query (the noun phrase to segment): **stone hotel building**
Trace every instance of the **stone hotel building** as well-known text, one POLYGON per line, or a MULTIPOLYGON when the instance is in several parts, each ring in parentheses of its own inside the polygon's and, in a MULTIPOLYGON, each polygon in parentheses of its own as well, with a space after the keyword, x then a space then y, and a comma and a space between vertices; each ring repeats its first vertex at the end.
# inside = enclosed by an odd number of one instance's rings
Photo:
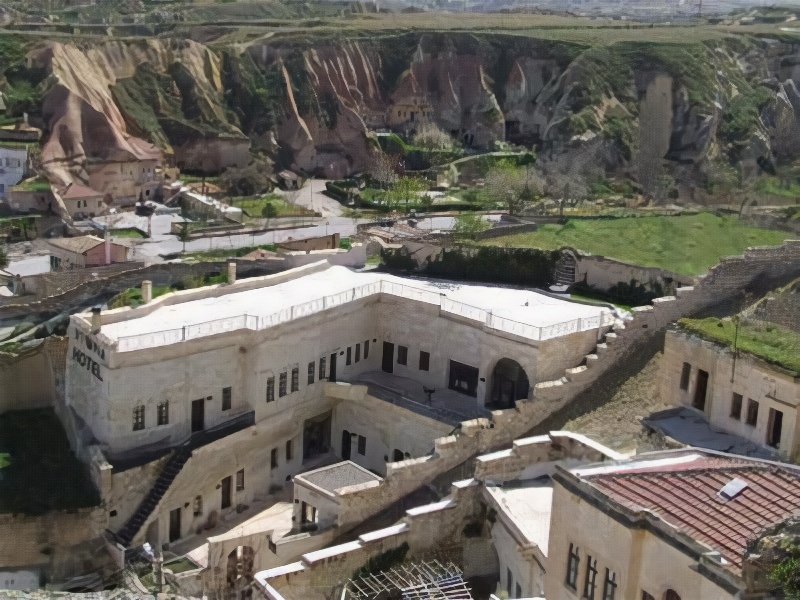
POLYGON ((145 281, 143 306, 73 315, 70 320, 64 407, 58 408, 74 448, 86 462, 105 464, 101 490, 109 518, 109 528, 124 546, 173 543, 212 525, 238 509, 280 491, 294 475, 347 459, 365 470, 383 477, 389 463, 431 454, 435 439, 451 434, 465 420, 488 415, 492 409, 513 407, 516 400, 531 397, 535 383, 557 378, 586 355, 615 320, 610 308, 567 301, 528 290, 406 279, 318 263, 270 276, 237 281, 232 270, 227 284, 173 293, 153 300, 145 281), (326 394, 331 382, 367 386, 368 394, 326 394))

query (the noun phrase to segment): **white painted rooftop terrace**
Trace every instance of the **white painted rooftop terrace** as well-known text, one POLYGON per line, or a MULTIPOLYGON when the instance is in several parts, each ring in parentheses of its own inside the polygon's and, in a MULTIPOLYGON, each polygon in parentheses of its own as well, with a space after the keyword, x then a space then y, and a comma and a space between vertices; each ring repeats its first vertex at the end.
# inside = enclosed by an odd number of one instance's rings
POLYGON ((532 291, 482 285, 403 278, 376 272, 359 273, 336 265, 320 271, 319 265, 307 265, 316 269, 298 268, 298 277, 272 285, 265 277, 264 285, 253 289, 252 280, 243 280, 225 287, 225 292, 199 297, 188 292, 184 301, 176 297, 161 303, 159 298, 142 308, 130 310, 102 326, 102 334, 112 342, 120 352, 156 347, 242 329, 260 330, 303 317, 372 295, 387 294, 440 306, 440 311, 477 322, 482 326, 533 340, 543 340, 613 324, 615 317, 608 307, 566 301, 532 291))

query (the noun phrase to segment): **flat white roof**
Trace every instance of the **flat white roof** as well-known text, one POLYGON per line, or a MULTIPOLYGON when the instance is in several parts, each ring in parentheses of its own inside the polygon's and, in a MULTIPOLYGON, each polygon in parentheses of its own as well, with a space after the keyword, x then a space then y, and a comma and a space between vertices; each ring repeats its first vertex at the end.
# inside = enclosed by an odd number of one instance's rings
POLYGON ((528 542, 534 544, 547 556, 550 524, 552 508, 553 486, 549 479, 545 482, 534 481, 518 486, 501 488, 488 486, 485 489, 494 499, 501 510, 515 525, 528 542))
MULTIPOLYGON (((374 272, 359 273, 340 266, 332 266, 279 284, 240 291, 236 291, 236 284, 230 287, 230 292, 212 297, 185 301, 159 307, 149 312, 131 310, 124 320, 103 325, 101 332, 111 340, 178 329, 231 318, 231 325, 190 336, 195 337, 247 327, 260 329, 290 320, 289 311, 296 309, 291 319, 353 300, 353 289, 364 290, 354 296, 358 298, 380 291, 428 303, 440 304, 443 310, 465 318, 484 322, 491 327, 535 339, 543 339, 599 327, 601 312, 606 325, 613 316, 607 307, 574 303, 531 291, 462 283, 403 278, 374 272), (323 307, 321 298, 339 295, 323 307), (547 336, 533 328, 549 328, 547 336), (248 324, 236 324, 246 314, 248 324), (320 299, 319 305, 301 307, 320 299)), ((148 342, 147 347, 162 344, 148 342)))

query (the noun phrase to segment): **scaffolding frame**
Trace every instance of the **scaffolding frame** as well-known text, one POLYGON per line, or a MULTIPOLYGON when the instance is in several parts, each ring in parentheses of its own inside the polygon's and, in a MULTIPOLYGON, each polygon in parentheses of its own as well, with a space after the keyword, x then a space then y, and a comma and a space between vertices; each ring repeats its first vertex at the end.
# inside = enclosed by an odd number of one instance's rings
POLYGON ((436 560, 432 560, 406 565, 400 565, 389 570, 376 574, 365 575, 357 579, 352 579, 346 584, 343 600, 382 600, 386 598, 395 598, 405 600, 474 600, 460 569, 450 561, 445 565, 436 560))

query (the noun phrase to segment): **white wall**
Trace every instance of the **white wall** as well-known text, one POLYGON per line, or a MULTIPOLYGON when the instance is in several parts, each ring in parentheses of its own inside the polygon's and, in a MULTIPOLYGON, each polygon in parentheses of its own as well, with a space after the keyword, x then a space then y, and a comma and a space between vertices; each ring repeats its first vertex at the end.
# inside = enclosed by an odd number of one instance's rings
POLYGON ((22 180, 26 171, 27 161, 27 149, 14 148, 4 147, 0 144, 0 198, 6 198, 10 195, 11 188, 22 180))

